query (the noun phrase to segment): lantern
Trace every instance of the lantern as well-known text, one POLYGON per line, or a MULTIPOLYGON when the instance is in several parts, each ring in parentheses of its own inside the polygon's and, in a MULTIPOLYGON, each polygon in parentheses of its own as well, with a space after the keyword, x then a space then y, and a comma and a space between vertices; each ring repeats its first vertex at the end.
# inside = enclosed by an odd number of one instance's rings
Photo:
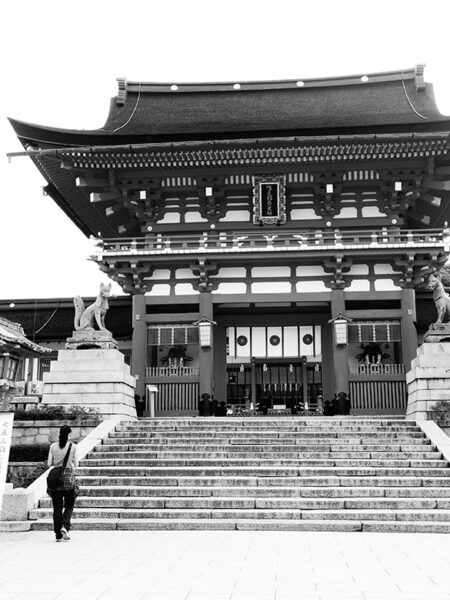
POLYGON ((348 341, 348 322, 352 320, 339 313, 338 315, 329 321, 329 323, 333 323, 335 342, 336 346, 342 346, 347 345, 348 341))
POLYGON ((192 324, 197 325, 199 330, 199 343, 200 347, 205 348, 211 347, 212 343, 212 326, 217 323, 209 319, 205 315, 199 320, 192 324))

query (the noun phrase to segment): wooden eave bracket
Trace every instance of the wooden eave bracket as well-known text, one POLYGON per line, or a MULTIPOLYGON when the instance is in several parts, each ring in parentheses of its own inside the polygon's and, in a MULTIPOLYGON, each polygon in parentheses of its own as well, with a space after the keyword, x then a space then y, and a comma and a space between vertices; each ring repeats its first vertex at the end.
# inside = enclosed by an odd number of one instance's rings
POLYGON ((338 254, 331 258, 323 261, 323 268, 326 273, 331 273, 331 278, 325 282, 326 287, 333 289, 344 289, 350 284, 344 278, 344 273, 350 271, 353 261, 342 254, 338 254))
POLYGON ((194 289, 201 292, 204 291, 209 291, 216 290, 218 287, 219 281, 211 281, 210 277, 217 274, 219 270, 218 264, 215 262, 210 262, 206 259, 201 258, 194 262, 190 266, 194 275, 198 276, 197 282, 193 284, 194 289))
POLYGON ((398 283, 402 288, 415 287, 424 283, 425 279, 430 273, 434 272, 441 267, 445 263, 447 258, 445 253, 436 251, 432 252, 424 252, 423 254, 418 251, 414 251, 400 257, 394 258, 390 261, 391 265, 402 271, 402 275, 400 275, 398 283))

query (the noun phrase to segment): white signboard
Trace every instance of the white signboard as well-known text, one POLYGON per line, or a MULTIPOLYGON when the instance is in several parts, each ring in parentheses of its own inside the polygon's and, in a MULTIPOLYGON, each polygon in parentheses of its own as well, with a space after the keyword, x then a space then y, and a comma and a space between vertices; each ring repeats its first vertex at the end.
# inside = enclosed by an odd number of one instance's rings
POLYGON ((7 474, 8 461, 11 442, 14 413, 0 413, 0 509, 1 511, 4 490, 7 474))

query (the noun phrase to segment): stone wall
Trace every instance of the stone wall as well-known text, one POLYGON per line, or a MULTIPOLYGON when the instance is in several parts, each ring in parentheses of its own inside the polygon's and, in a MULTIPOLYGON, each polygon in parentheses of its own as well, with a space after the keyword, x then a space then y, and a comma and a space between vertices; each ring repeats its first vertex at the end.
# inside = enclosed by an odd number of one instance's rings
POLYGON ((62 425, 68 425, 72 428, 71 440, 76 443, 88 435, 99 424, 94 420, 75 420, 71 421, 63 420, 60 421, 56 420, 49 421, 38 420, 34 421, 14 421, 11 446, 23 445, 42 444, 49 444, 58 440, 59 430, 62 425))
POLYGON ((7 482, 12 483, 14 488, 23 487, 25 488, 41 475, 47 468, 46 462, 10 462, 8 466, 7 477, 7 482))

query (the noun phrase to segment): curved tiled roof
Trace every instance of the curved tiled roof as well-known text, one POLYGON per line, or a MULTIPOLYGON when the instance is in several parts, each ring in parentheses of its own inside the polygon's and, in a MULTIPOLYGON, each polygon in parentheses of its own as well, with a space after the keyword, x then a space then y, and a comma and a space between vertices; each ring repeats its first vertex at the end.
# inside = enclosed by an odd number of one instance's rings
MULTIPOLYGON (((448 157, 450 144, 450 117, 440 114, 435 102, 432 85, 424 82, 423 65, 401 71, 323 79, 220 83, 148 83, 119 80, 119 93, 111 101, 109 116, 103 128, 88 131, 53 128, 10 120, 18 136, 28 154, 49 183, 45 190, 85 234, 103 237, 138 235, 141 230, 140 220, 124 207, 108 212, 91 198, 91 189, 76 182, 80 172, 113 169, 159 172, 175 172, 181 168, 253 167, 265 164, 290 165, 331 164, 341 161, 409 160, 415 158, 442 162, 442 156, 448 157)), ((431 212, 428 225, 435 228, 450 218, 450 203, 430 204, 430 197, 447 195, 447 190, 440 190, 438 181, 438 192, 430 190, 426 200, 418 200, 418 222, 410 212, 408 219, 409 225, 423 226, 423 216, 431 212)))
POLYGON ((134 143, 186 140, 226 139, 266 137, 285 135, 322 135, 416 131, 435 131, 449 126, 450 118, 440 114, 435 102, 432 85, 424 82, 422 66, 402 71, 323 79, 230 83, 172 84, 119 81, 119 94, 111 100, 110 111, 104 127, 96 130, 80 131, 41 127, 12 120, 12 125, 22 140, 35 141, 40 148, 54 144, 69 145, 134 143))

